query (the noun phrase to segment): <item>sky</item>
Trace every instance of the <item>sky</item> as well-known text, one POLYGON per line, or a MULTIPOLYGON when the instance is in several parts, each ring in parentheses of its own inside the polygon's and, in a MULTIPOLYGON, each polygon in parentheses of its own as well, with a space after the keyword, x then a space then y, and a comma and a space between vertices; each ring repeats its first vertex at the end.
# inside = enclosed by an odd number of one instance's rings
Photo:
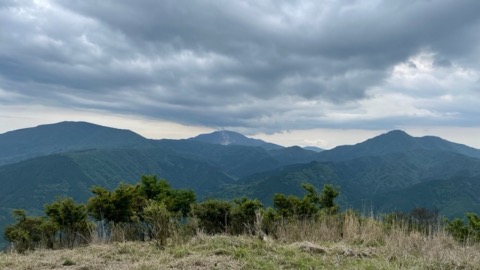
POLYGON ((480 0, 358 0, 344 1, 322 0, 242 0, 234 1, 212 0, 143 0, 129 1, 107 0, 1 0, 0 5, 0 133, 21 128, 63 121, 86 121, 107 126, 130 129, 148 138, 186 138, 220 129, 233 130, 249 136, 284 145, 316 146, 328 149, 341 144, 352 144, 394 129, 402 129, 414 136, 435 135, 453 141, 480 148, 480 0))

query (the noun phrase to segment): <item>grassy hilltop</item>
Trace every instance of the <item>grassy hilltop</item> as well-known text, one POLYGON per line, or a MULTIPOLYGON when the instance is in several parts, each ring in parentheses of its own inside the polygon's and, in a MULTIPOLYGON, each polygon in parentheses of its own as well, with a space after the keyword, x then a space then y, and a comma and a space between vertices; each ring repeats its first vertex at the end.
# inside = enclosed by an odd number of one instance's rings
POLYGON ((480 269, 480 245, 462 245, 451 237, 441 232, 428 236, 415 232, 408 232, 402 228, 386 231, 375 219, 367 219, 362 222, 353 215, 346 215, 341 227, 337 224, 299 222, 278 228, 277 238, 261 237, 246 234, 234 236, 223 234, 210 236, 200 232, 190 237, 170 237, 167 245, 161 250, 151 242, 123 241, 105 243, 98 239, 89 245, 72 249, 50 250, 38 250, 24 254, 10 253, 0 254, 0 269, 131 269, 315 269, 480 269))

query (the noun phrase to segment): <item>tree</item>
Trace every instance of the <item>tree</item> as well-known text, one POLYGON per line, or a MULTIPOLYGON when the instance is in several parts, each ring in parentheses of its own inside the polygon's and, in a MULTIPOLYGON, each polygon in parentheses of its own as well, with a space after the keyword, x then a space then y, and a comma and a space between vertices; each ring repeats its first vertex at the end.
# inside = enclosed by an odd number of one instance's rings
POLYGON ((168 205, 168 210, 174 213, 179 213, 184 217, 185 217, 190 213, 192 204, 194 204, 196 200, 196 196, 194 192, 191 190, 173 190, 172 193, 172 198, 171 203, 172 204, 168 205))
POLYGON ((470 241, 475 242, 480 242, 480 215, 473 213, 465 213, 467 221, 466 224, 462 219, 456 218, 451 221, 446 218, 446 230, 451 233, 453 237, 459 241, 464 242, 470 241))
POLYGON ((169 211, 175 213, 179 213, 185 217, 189 213, 191 209, 191 205, 196 201, 196 197, 194 192, 190 190, 178 190, 172 189, 166 180, 162 179, 158 179, 154 176, 142 176, 140 183, 140 191, 143 196, 148 200, 153 200, 164 203, 169 211))
POLYGON ((130 184, 120 184, 112 193, 104 188, 97 186, 92 187, 92 192, 95 196, 88 199, 87 208, 88 212, 97 220, 103 220, 116 223, 136 221, 141 210, 146 203, 146 201, 140 194, 139 188, 130 184))
POLYGON ((313 185, 304 183, 302 186, 307 193, 302 199, 296 196, 291 195, 287 197, 283 194, 275 194, 273 200, 274 207, 278 214, 284 218, 295 218, 306 219, 314 217, 321 211, 327 214, 333 214, 338 211, 338 207, 334 201, 339 194, 339 193, 333 186, 328 184, 324 186, 320 194, 317 192, 313 185))
POLYGON ((273 200, 273 204, 274 208, 279 215, 284 218, 293 217, 295 213, 295 208, 296 202, 300 200, 298 197, 294 196, 290 196, 287 198, 284 194, 280 194, 276 193, 278 194, 274 194, 273 200))
POLYGON ((45 219, 40 217, 28 217, 26 211, 22 209, 13 210, 12 215, 15 219, 16 223, 6 227, 4 233, 4 238, 8 241, 14 244, 15 249, 19 252, 22 253, 28 250, 32 250, 39 246, 41 246, 45 239, 48 239, 48 234, 52 232, 48 230, 47 231, 41 226, 45 223, 45 219))
POLYGON ((204 202, 197 204, 193 205, 193 214, 198 220, 199 227, 205 230, 205 232, 211 234, 228 232, 228 228, 230 220, 230 211, 232 207, 231 203, 226 201, 211 199, 204 202))
POLYGON ((163 201, 167 198, 170 198, 172 190, 168 182, 164 179, 159 179, 155 176, 142 176, 140 182, 140 191, 143 196, 148 200, 152 200, 163 201))
POLYGON ((231 210, 231 221, 232 233, 236 233, 238 234, 243 233, 247 230, 253 231, 256 218, 256 212, 263 208, 263 204, 259 200, 255 199, 242 198, 240 199, 235 199, 233 202, 234 204, 231 210))
POLYGON ((167 209, 165 204, 157 201, 151 200, 143 211, 144 220, 149 233, 151 238, 156 242, 157 247, 162 248, 167 244, 167 239, 170 234, 170 223, 171 213, 167 209))
POLYGON ((322 191, 318 198, 321 208, 328 214, 336 214, 339 208, 337 204, 336 205, 335 200, 339 195, 340 193, 333 185, 329 184, 325 184, 323 187, 322 191))
POLYGON ((48 219, 52 221, 59 230, 60 243, 65 242, 66 246, 73 247, 78 242, 85 242, 89 238, 91 225, 89 223, 87 219, 87 213, 85 205, 75 203, 72 198, 57 198, 54 202, 45 205, 45 212, 48 219))

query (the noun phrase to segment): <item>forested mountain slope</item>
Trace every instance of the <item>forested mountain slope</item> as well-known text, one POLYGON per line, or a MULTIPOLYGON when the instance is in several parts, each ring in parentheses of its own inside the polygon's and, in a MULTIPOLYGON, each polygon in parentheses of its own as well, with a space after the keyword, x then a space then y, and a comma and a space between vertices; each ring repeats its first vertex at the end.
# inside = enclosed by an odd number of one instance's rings
POLYGON ((303 195, 301 183, 308 182, 320 189, 323 184, 330 183, 338 186, 341 192, 340 203, 343 207, 373 208, 380 211, 409 210, 413 207, 433 207, 439 209, 441 213, 450 216, 460 215, 467 211, 480 211, 480 197, 474 195, 480 193, 480 150, 431 136, 416 138, 402 131, 391 131, 355 145, 337 147, 331 150, 317 152, 295 147, 284 147, 249 138, 237 133, 224 131, 205 134, 187 140, 149 140, 129 130, 114 129, 83 122, 64 122, 8 132, 0 135, 0 227, 10 220, 10 211, 15 208, 24 208, 34 213, 40 213, 44 204, 51 201, 57 196, 70 196, 79 201, 86 201, 92 185, 99 185, 112 189, 122 182, 129 183, 137 182, 141 175, 153 175, 167 179, 174 188, 185 188, 194 190, 199 198, 216 197, 229 198, 247 196, 260 199, 267 205, 272 203, 273 193, 303 195))

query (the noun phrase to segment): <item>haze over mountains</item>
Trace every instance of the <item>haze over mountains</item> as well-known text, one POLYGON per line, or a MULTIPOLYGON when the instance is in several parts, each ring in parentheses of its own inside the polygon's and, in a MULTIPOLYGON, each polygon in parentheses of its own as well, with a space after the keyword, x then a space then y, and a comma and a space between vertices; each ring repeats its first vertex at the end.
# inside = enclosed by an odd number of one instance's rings
POLYGON ((33 214, 42 213, 44 203, 50 202, 57 196, 70 196, 79 201, 84 201, 91 195, 89 190, 93 184, 113 189, 121 182, 136 183, 142 175, 156 175, 167 180, 176 188, 186 188, 194 190, 200 199, 211 197, 230 198, 244 196, 259 198, 267 205, 271 204, 273 195, 278 192, 303 196, 303 192, 300 186, 301 182, 310 182, 320 189, 325 182, 338 185, 341 192, 340 203, 343 207, 366 208, 382 211, 409 210, 415 207, 437 208, 445 216, 459 216, 468 211, 480 212, 480 150, 431 136, 417 138, 397 129, 355 145, 343 146, 319 152, 296 147, 284 147, 259 140, 252 139, 231 131, 219 131, 184 140, 149 140, 129 130, 114 129, 83 122, 63 122, 8 132, 0 135, 0 227, 11 221, 10 213, 13 208, 25 208, 33 214))

